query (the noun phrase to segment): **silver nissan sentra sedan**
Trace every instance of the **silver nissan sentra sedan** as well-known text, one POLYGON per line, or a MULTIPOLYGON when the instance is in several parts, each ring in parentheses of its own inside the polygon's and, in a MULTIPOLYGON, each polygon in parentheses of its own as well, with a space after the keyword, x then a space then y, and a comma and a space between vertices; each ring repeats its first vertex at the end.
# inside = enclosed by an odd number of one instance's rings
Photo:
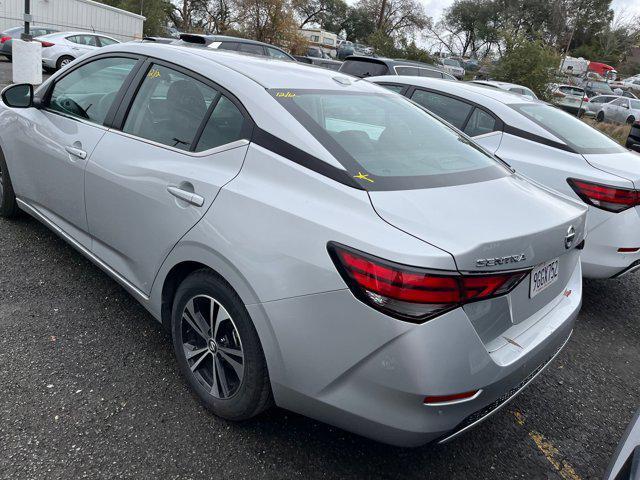
POLYGON ((5 88, 0 113, 1 215, 10 218, 22 210, 39 219, 119 282, 171 332, 179 368, 198 398, 215 414, 233 420, 247 419, 275 404, 380 441, 406 446, 449 440, 493 413, 521 390, 553 359, 569 338, 581 301, 580 250, 583 246, 586 207, 526 181, 456 131, 411 102, 376 85, 334 72, 286 62, 206 49, 154 44, 120 44, 76 60, 33 92, 28 84, 5 88))

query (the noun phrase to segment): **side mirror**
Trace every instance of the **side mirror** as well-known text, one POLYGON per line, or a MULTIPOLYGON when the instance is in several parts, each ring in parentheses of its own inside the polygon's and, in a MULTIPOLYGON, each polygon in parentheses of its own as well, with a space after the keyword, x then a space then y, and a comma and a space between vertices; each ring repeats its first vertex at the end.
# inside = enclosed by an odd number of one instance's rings
POLYGON ((8 106, 12 108, 28 108, 34 106, 33 87, 31 84, 16 84, 5 88, 1 94, 2 101, 8 106))

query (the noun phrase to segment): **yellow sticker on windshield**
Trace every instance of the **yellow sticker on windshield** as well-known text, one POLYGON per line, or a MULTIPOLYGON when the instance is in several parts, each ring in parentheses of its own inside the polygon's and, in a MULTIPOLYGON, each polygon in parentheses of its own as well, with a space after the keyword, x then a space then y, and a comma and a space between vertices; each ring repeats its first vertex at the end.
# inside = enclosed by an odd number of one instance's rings
POLYGON ((354 176, 354 178, 367 181, 373 183, 375 181, 369 178, 369 174, 363 174, 362 172, 358 172, 358 174, 354 176))
POLYGON ((152 69, 148 72, 147 77, 148 78, 159 78, 161 75, 160 71, 156 69, 152 69))
POLYGON ((277 92, 276 95, 276 97, 285 98, 292 98, 296 96, 296 94, 292 92, 277 92))

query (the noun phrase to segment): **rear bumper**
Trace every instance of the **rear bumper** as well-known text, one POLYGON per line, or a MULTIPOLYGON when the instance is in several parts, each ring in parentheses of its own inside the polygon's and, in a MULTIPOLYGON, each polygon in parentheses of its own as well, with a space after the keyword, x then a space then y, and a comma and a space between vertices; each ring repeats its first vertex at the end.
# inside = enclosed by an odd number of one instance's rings
POLYGON ((640 259, 640 252, 624 253, 617 252, 619 248, 640 248, 640 216, 636 207, 629 209, 617 214, 594 209, 594 207, 590 207, 588 224, 593 225, 592 218, 597 217, 599 221, 596 226, 590 229, 585 243, 585 247, 582 253, 582 265, 585 278, 609 278, 621 276, 630 272, 632 268, 640 259))
POLYGON ((483 342, 463 308, 459 308, 421 325, 412 325, 389 318, 357 301, 348 290, 343 290, 262 304, 277 342, 277 352, 265 352, 268 358, 277 359, 269 365, 275 401, 280 406, 379 441, 400 446, 417 446, 434 441, 447 441, 488 417, 521 391, 555 356, 565 344, 572 331, 580 307, 582 291, 580 262, 576 262, 564 291, 545 308, 504 332, 511 342, 483 342), (482 389, 476 398, 460 403, 427 406, 423 402, 425 396, 454 394, 482 389))

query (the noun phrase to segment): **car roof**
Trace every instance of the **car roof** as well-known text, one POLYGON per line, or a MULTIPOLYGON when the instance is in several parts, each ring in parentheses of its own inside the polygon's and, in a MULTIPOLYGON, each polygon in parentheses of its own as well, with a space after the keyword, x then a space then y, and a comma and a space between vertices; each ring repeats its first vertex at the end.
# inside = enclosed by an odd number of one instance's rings
MULTIPOLYGON (((113 38, 108 35, 97 32, 83 31, 65 31, 61 32, 53 32, 45 36, 51 37, 56 36, 63 36, 88 35, 93 35, 102 36, 110 38, 113 38)), ((43 37, 46 35, 42 35, 41 37, 43 37)))
MULTIPOLYGON (((225 35, 216 35, 194 34, 182 34, 185 36, 197 36, 202 37, 211 42, 231 42, 252 44, 275 48, 281 50, 281 48, 274 45, 259 41, 251 39, 236 37, 225 35)), ((181 37, 175 40, 182 40, 182 35, 181 37)), ((187 43, 191 43, 193 42, 184 41, 187 43)))
POLYGON ((530 90, 529 88, 523 85, 508 82, 504 82, 492 80, 474 80, 470 83, 478 84, 494 86, 501 88, 503 87, 506 88, 514 87, 519 88, 530 90))
POLYGON ((186 54, 195 55, 202 61, 207 61, 230 69, 252 80, 263 87, 269 89, 309 89, 344 90, 348 87, 361 91, 379 91, 367 82, 363 82, 359 79, 336 71, 321 69, 302 62, 293 62, 262 56, 209 48, 193 48, 188 46, 154 43, 122 43, 116 46, 103 47, 100 52, 117 51, 127 51, 171 60, 186 54), (347 84, 339 83, 336 78, 347 84))

